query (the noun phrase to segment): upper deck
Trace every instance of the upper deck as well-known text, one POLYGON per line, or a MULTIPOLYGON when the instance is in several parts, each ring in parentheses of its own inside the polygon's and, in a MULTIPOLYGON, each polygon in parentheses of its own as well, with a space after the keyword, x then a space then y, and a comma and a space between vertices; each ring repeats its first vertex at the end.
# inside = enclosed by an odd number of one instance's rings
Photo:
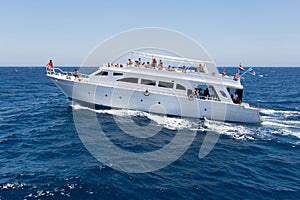
POLYGON ((186 70, 186 71, 181 68, 175 68, 175 70, 168 70, 168 68, 156 69, 158 68, 147 68, 143 66, 137 67, 133 66, 123 67, 117 67, 113 66, 109 67, 107 65, 101 67, 93 73, 89 75, 91 82, 95 82, 92 80, 97 80, 97 76, 102 72, 111 71, 110 75, 111 74, 116 73, 121 73, 126 77, 130 76, 139 77, 139 78, 144 77, 154 77, 159 80, 170 79, 176 80, 180 79, 185 81, 213 85, 223 85, 234 88, 243 89, 240 80, 234 80, 234 78, 230 76, 222 76, 221 74, 217 73, 210 74, 206 72, 200 72, 190 69, 186 70))
POLYGON ((204 84, 217 85, 223 85, 234 88, 243 89, 239 79, 234 79, 234 77, 223 75, 219 73, 214 62, 209 60, 199 60, 191 59, 180 57, 169 56, 156 54, 152 54, 143 52, 133 51, 132 58, 134 54, 136 59, 129 58, 127 63, 125 64, 109 63, 102 66, 95 72, 89 75, 93 83, 93 76, 97 76, 102 71, 110 71, 123 73, 125 76, 146 77, 155 77, 158 79, 173 79, 177 80, 180 79, 191 82, 200 82, 204 84))

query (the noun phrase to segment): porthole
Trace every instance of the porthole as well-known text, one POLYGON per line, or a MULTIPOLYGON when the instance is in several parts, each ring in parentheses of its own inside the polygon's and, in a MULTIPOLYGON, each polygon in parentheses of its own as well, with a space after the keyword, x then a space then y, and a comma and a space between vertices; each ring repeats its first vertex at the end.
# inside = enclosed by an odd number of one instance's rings
POLYGON ((147 88, 144 92, 145 97, 146 96, 149 96, 150 94, 149 90, 147 88))

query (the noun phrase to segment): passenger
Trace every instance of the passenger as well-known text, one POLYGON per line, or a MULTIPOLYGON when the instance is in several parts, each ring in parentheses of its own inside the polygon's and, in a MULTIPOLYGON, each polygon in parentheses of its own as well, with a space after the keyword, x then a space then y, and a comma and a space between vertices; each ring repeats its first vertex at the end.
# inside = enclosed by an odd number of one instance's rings
POLYGON ((194 88, 194 90, 192 91, 194 95, 198 98, 201 98, 202 94, 202 89, 200 88, 194 88))
POLYGON ((233 80, 238 81, 239 79, 240 78, 238 73, 235 73, 233 79, 233 80))
POLYGON ((127 66, 132 66, 133 64, 133 62, 129 57, 128 61, 127 66))
POLYGON ((171 71, 171 65, 169 65, 166 70, 167 71, 171 71))
POLYGON ((206 99, 207 98, 210 96, 208 88, 207 87, 204 91, 203 95, 206 99))
POLYGON ((157 64, 157 62, 155 58, 153 58, 151 64, 151 68, 155 69, 157 64))
POLYGON ((232 95, 232 99, 234 103, 239 104, 242 102, 240 100, 237 93, 236 92, 232 95))
POLYGON ((71 79, 71 74, 72 73, 68 72, 66 74, 66 79, 72 80, 71 79))
POLYGON ((201 97, 203 95, 202 88, 197 88, 198 90, 198 96, 201 97))
POLYGON ((52 71, 53 69, 53 64, 52 60, 49 60, 47 64, 47 71, 52 71))
POLYGON ((192 92, 193 94, 193 95, 197 96, 197 88, 194 88, 192 92))
POLYGON ((73 73, 74 78, 75 76, 75 81, 77 77, 78 79, 79 77, 79 72, 76 68, 73 73))
POLYGON ((123 68, 123 65, 121 63, 119 67, 122 68, 123 68))
POLYGON ((163 63, 161 59, 159 62, 158 69, 161 70, 163 69, 163 63))
POLYGON ((151 66, 150 67, 150 62, 146 62, 148 63, 145 65, 145 68, 150 68, 151 66))
POLYGON ((183 65, 182 72, 185 73, 187 72, 187 68, 184 66, 183 65))
POLYGON ((138 58, 139 65, 141 65, 142 64, 141 59, 142 58, 138 58))
POLYGON ((225 75, 226 77, 226 73, 225 70, 223 70, 221 75, 224 77, 225 75))
POLYGON ((238 95, 238 101, 239 99, 238 103, 241 104, 242 103, 243 95, 243 90, 239 89, 236 89, 235 93, 238 95))
POLYGON ((140 67, 139 61, 137 60, 135 60, 135 62, 134 66, 136 67, 140 67))
POLYGON ((198 68, 197 69, 198 72, 200 72, 204 73, 205 71, 204 70, 204 66, 206 65, 199 64, 198 68))

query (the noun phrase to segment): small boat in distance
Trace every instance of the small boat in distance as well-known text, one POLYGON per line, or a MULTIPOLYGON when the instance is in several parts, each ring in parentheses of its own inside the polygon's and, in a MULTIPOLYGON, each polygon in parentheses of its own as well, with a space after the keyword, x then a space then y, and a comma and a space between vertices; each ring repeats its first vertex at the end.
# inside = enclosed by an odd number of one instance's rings
POLYGON ((65 72, 58 68, 47 69, 47 75, 62 91, 69 99, 81 105, 91 107, 95 109, 111 108, 122 109, 136 110, 159 114, 222 121, 233 122, 260 123, 259 110, 242 101, 243 95, 243 87, 238 76, 230 77, 223 73, 219 74, 215 65, 212 61, 199 60, 155 54, 140 52, 132 52, 138 56, 136 60, 129 58, 127 64, 117 64, 113 63, 105 64, 97 70, 89 75, 85 75, 78 72, 71 73, 65 72), (140 57, 148 58, 147 62, 142 62, 140 57))

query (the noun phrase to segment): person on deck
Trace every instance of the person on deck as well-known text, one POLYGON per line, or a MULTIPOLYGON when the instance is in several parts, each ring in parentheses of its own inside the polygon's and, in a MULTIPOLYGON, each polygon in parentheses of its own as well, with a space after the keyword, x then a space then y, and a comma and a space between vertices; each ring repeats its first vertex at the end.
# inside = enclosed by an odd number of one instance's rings
POLYGON ((233 79, 233 80, 238 81, 239 79, 240 78, 238 73, 235 73, 233 79))
POLYGON ((75 76, 75 81, 77 77, 78 79, 79 77, 79 72, 76 68, 73 73, 74 78, 75 76))
POLYGON ((197 88, 197 97, 201 99, 202 97, 203 99, 203 92, 202 88, 197 88))
POLYGON ((52 60, 49 60, 47 64, 47 71, 52 71, 53 69, 53 64, 52 60))
POLYGON ((227 71, 223 70, 221 75, 224 77, 225 75, 226 77, 226 72, 227 71))
POLYGON ((151 64, 151 68, 155 69, 157 64, 157 62, 155 58, 153 58, 151 64))
POLYGON ((236 92, 232 95, 232 99, 234 103, 239 104, 240 102, 240 100, 237 93, 236 92))
POLYGON ((66 74, 66 79, 72 80, 71 79, 71 74, 72 73, 68 72, 66 74))
POLYGON ((203 95, 206 99, 207 98, 210 96, 208 88, 207 87, 204 91, 203 95))
POLYGON ((145 64, 145 68, 150 68, 150 62, 148 62, 145 64))
POLYGON ((197 68, 197 72, 200 72, 205 73, 204 68, 205 65, 203 64, 204 65, 200 64, 199 65, 197 68))
POLYGON ((161 70, 163 69, 163 63, 161 59, 159 62, 158 69, 161 70))
POLYGON ((133 66, 133 62, 129 57, 128 61, 127 66, 133 66))

